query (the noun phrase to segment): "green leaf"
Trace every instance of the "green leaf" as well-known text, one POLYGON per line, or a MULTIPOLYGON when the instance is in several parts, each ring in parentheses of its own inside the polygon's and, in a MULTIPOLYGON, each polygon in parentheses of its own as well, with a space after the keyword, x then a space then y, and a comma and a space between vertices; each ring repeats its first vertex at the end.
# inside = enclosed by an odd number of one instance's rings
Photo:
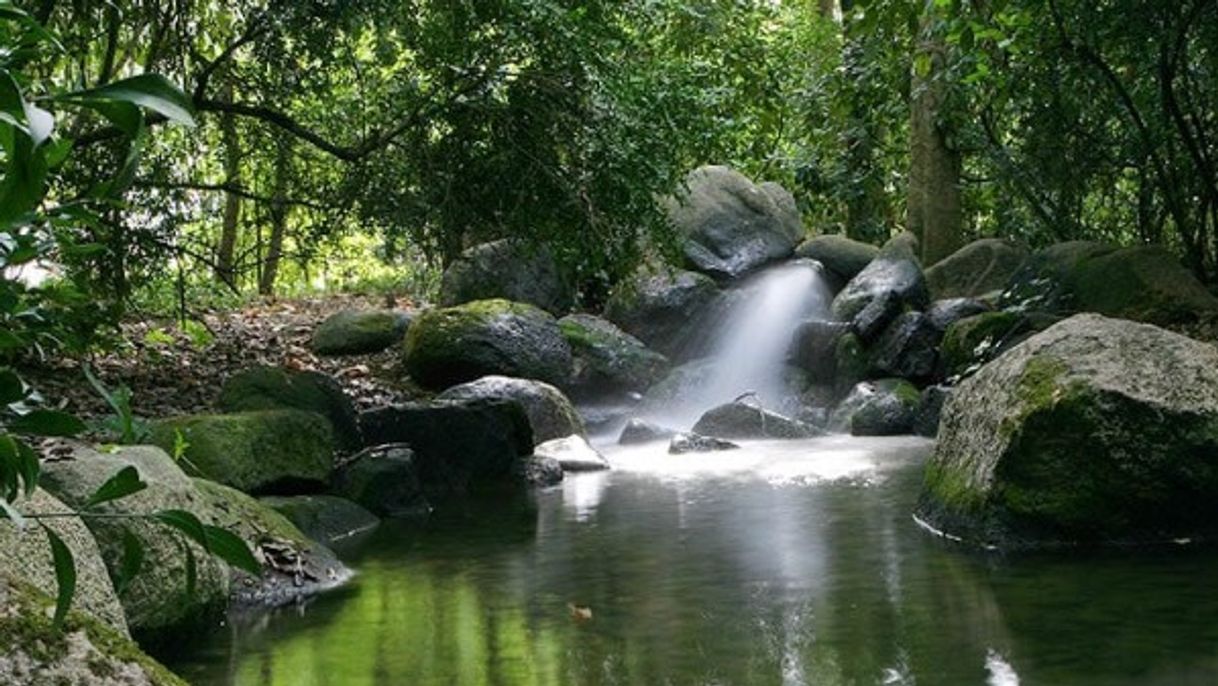
POLYGON ((16 438, 6 433, 0 435, 0 498, 10 501, 15 500, 20 490, 18 481, 21 471, 19 465, 19 450, 16 438))
POLYGON ((43 436, 68 437, 77 435, 86 430, 87 426, 83 421, 69 413, 52 410, 35 410, 10 422, 9 429, 15 432, 26 433, 43 436))
POLYGON ((23 400, 26 396, 25 385, 20 377, 14 372, 8 369, 4 369, 0 371, 0 405, 8 405, 23 400))
POLYGON ((17 463, 19 472, 24 484, 24 492, 27 498, 32 496, 38 485, 40 476, 41 465, 39 457, 29 445, 19 439, 15 439, 18 455, 17 463))
POLYGON ((167 510, 154 513, 153 518, 177 530, 208 551, 207 534, 201 521, 192 513, 182 510, 167 510))
POLYGON ((128 529, 124 529, 122 539, 123 553, 119 575, 115 582, 116 592, 121 596, 141 569, 145 554, 144 546, 138 537, 128 529))
POLYGON ((147 488, 147 484, 141 480, 137 469, 133 466, 126 466, 120 470, 99 487, 85 503, 84 509, 89 509, 103 503, 119 499, 141 491, 147 488))
POLYGON ((185 594, 189 598, 194 596, 197 584, 197 565, 193 550, 188 544, 183 543, 182 547, 185 557, 185 571, 186 575, 185 594))
POLYGON ((76 574, 74 559, 71 552, 61 539, 48 527, 44 525, 43 529, 47 534, 52 553, 57 583, 56 605, 53 623, 57 627, 62 627, 75 594, 76 574))
POLYGON ((182 91, 162 76, 153 74, 143 74, 95 88, 68 94, 60 98, 79 103, 87 103, 99 101, 113 101, 130 103, 159 113, 171 120, 190 126, 194 126, 193 107, 190 101, 182 91))
POLYGON ((204 525, 208 540, 210 552, 233 567, 243 570, 255 576, 260 576, 262 572, 262 567, 244 541, 234 533, 219 527, 204 525))

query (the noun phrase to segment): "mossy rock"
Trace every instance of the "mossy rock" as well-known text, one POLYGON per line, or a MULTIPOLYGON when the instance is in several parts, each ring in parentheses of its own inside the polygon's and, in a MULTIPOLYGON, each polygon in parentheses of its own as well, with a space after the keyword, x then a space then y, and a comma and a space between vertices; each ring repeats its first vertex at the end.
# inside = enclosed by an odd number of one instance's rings
POLYGON ((404 366, 411 377, 424 387, 438 390, 490 375, 499 375, 538 380, 557 385, 567 381, 571 368, 571 350, 553 317, 532 305, 501 300, 482 300, 454 307, 430 310, 419 315, 411 325, 404 342, 404 366))
POLYGON ((327 356, 358 355, 376 353, 390 348, 402 339, 410 323, 410 315, 404 312, 388 310, 376 310, 346 309, 332 315, 324 320, 314 332, 310 342, 310 348, 319 355, 327 356))
POLYGON ((16 685, 47 686, 188 686, 185 682, 146 654, 126 636, 87 613, 74 610, 69 613, 61 630, 52 625, 51 617, 54 604, 51 596, 25 581, 0 573, 0 683, 16 685))
POLYGON ((646 347, 643 342, 604 319, 585 313, 565 316, 558 322, 561 332, 572 349, 573 365, 571 378, 565 386, 574 395, 583 398, 644 391, 667 372, 669 363, 666 357, 646 347))
POLYGON ((502 239, 469 248, 446 269, 442 277, 438 301, 441 306, 450 307, 480 300, 500 299, 531 304, 559 317, 574 303, 574 290, 560 268, 553 254, 547 247, 517 239, 502 239))
POLYGON ((332 482, 332 492, 379 516, 390 517, 409 517, 424 516, 430 513, 431 507, 426 498, 415 467, 416 460, 413 450, 404 444, 383 444, 367 448, 344 462, 334 472, 332 482))
POLYGON ((993 238, 987 238, 972 242, 927 269, 925 273, 932 298, 936 300, 954 298, 977 298, 999 294, 1006 288, 1011 278, 1029 256, 1029 248, 1017 242, 993 238))
POLYGON ((846 431, 855 436, 884 436, 909 434, 913 432, 917 412, 921 404, 921 393, 914 385, 902 379, 881 379, 858 383, 833 412, 829 422, 830 428, 835 431, 846 431))
POLYGON ((605 306, 604 315, 606 319, 640 340, 648 347, 676 361, 687 359, 688 349, 695 345, 699 337, 705 338, 703 322, 717 310, 720 292, 714 280, 696 272, 676 270, 672 271, 645 266, 628 278, 615 286, 605 306))
POLYGON ((267 496, 259 500, 284 516, 308 537, 325 545, 330 545, 371 531, 379 525, 380 519, 370 511, 356 503, 341 497, 330 495, 305 495, 301 496, 267 496))
POLYGON ((1218 535, 1218 351, 1209 345, 1148 325, 1087 314, 1074 316, 1021 343, 960 385, 946 403, 935 453, 927 468, 920 513, 940 528, 979 544, 1011 547, 1087 543, 1159 541, 1218 535))
POLYGON ((1017 312, 998 311, 979 314, 956 321, 947 328, 941 344, 940 356, 945 374, 948 378, 970 374, 977 370, 982 364, 995 358, 1023 335, 1030 331, 1032 326, 1028 318, 1017 312))
POLYGON ((836 277, 843 284, 848 282, 856 276, 864 269, 879 255, 880 249, 876 246, 853 240, 843 235, 821 235, 806 240, 796 248, 795 254, 799 257, 816 260, 822 264, 828 272, 836 277))
POLYGON ((574 406, 564 393, 554 386, 538 381, 500 376, 488 376, 471 382, 454 386, 436 396, 436 400, 468 400, 491 399, 515 401, 521 405, 529 419, 535 444, 573 435, 582 436, 586 434, 584 423, 574 406))
POLYGON ((870 361, 866 349, 861 340, 856 334, 846 333, 838 338, 834 351, 835 389, 839 395, 845 395, 858 383, 866 379, 870 369, 870 361))
POLYGON ((315 371, 293 371, 279 367, 259 366, 235 374, 228 378, 222 387, 218 402, 221 411, 231 413, 264 410, 293 409, 320 414, 328 419, 339 447, 348 453, 362 448, 362 438, 359 433, 358 418, 353 402, 334 377, 315 371))
POLYGON ((329 421, 319 414, 296 410, 267 410, 221 415, 196 415, 158 421, 153 425, 152 442, 168 451, 174 451, 179 435, 188 444, 182 456, 182 465, 191 473, 254 494, 288 493, 301 490, 319 490, 327 482, 333 465, 334 443, 329 421))

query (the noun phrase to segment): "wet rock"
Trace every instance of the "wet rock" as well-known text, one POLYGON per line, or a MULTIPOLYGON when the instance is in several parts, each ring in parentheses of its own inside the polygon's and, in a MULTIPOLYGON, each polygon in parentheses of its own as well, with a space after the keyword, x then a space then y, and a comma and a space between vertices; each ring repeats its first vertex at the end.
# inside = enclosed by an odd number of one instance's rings
POLYGON ((675 430, 638 418, 632 418, 627 423, 620 434, 618 443, 622 445, 633 445, 669 439, 677 433, 675 430))
POLYGON ((554 318, 534 306, 502 300, 482 300, 450 308, 429 310, 417 316, 406 335, 404 346, 404 367, 413 379, 426 388, 441 389, 492 375, 498 375, 537 380, 557 385, 567 381, 571 368, 571 351, 554 318))
POLYGON ((946 377, 950 378, 969 375, 983 364, 994 359, 1031 334, 1033 330, 1032 322, 1020 313, 1005 311, 985 313, 959 320, 948 327, 942 341, 941 350, 942 367, 946 377))
POLYGON ((871 263, 849 282, 834 300, 832 308, 835 318, 849 322, 874 300, 887 293, 895 295, 904 308, 923 310, 929 303, 929 295, 925 279, 914 249, 917 241, 903 234, 890 240, 871 263))
POLYGON ((526 485, 537 488, 544 488, 560 484, 564 479, 564 471, 560 463, 553 458, 534 455, 521 459, 519 479, 526 485))
POLYGON ((922 436, 932 438, 937 436, 943 407, 952 392, 952 388, 941 385, 937 385, 924 388, 921 395, 921 401, 915 414, 913 424, 913 433, 922 436))
POLYGON ((499 299, 530 304, 560 317, 574 303, 574 291, 567 279, 563 276, 553 254, 548 248, 517 239, 503 239, 469 248, 444 271, 438 301, 444 308, 482 300, 499 299))
POLYGON ((922 381, 929 380, 936 372, 938 360, 938 346, 943 335, 941 331, 933 325, 929 317, 919 312, 906 312, 891 323, 883 335, 870 350, 870 366, 874 375, 882 377, 894 377, 922 381))
POLYGON ((259 499, 262 503, 285 517, 309 538, 325 545, 330 545, 374 530, 380 524, 380 519, 370 511, 350 500, 332 495, 306 495, 302 496, 270 496, 259 499))
POLYGON ((610 463, 581 436, 569 436, 564 438, 554 439, 537 445, 535 449, 535 455, 542 458, 551 458, 558 461, 564 472, 576 472, 599 471, 610 469, 610 463))
POLYGON ((346 451, 358 450, 362 445, 354 404, 337 381, 331 376, 315 371, 293 371, 278 367, 262 366, 245 370, 229 377, 222 386, 217 406, 225 413, 282 409, 294 409, 319 414, 328 419, 339 447, 346 451))
POLYGON ((851 329, 848 324, 817 320, 810 320, 801 324, 795 333, 789 355, 791 362, 806 372, 811 383, 818 384, 833 384, 836 372, 835 353, 839 339, 851 329))
POLYGON ((722 439, 690 433, 679 433, 672 438, 668 450, 669 454, 681 454, 711 452, 739 449, 739 445, 722 439))
POLYGON ((1218 349, 1153 326, 1088 314, 1074 316, 1025 341, 962 383, 945 406, 939 441, 926 472, 924 496, 919 508, 922 516, 944 530, 982 544, 1012 546, 1125 541, 1164 541, 1178 538, 1213 536, 1218 525, 1218 472, 1213 461, 1218 452, 1218 349))
POLYGON ((970 298, 953 298, 944 300, 939 300, 931 304, 926 313, 932 325, 943 333, 953 324, 963 319, 992 311, 993 308, 982 301, 970 298))
POLYGON ((643 392, 667 372, 670 363, 664 356, 647 348, 640 340, 626 333, 609 321, 587 314, 573 314, 558 320, 559 327, 572 350, 573 362, 572 375, 566 387, 575 397, 586 398, 643 392))
POLYGON ((792 439, 806 438, 818 435, 816 430, 792 419, 744 402, 734 402, 715 407, 703 414, 693 428, 693 433, 697 435, 721 437, 731 439, 761 439, 765 438, 792 439))
POLYGON ((834 412, 830 422, 831 428, 836 431, 847 431, 856 436, 884 436, 908 434, 912 432, 915 414, 921 403, 921 395, 915 386, 902 379, 882 379, 880 380, 863 382, 855 386, 834 412))
POLYGON ((836 277, 843 284, 849 282, 871 263, 878 255, 880 251, 878 247, 850 239, 840 235, 822 235, 808 239, 798 246, 795 252, 798 257, 812 259, 821 263, 829 273, 836 277))
POLYGON ((375 353, 388 349, 403 339, 412 317, 409 313, 389 310, 368 310, 346 309, 332 315, 323 321, 314 332, 309 345, 316 354, 324 356, 360 355, 375 353))
POLYGON ((388 517, 409 517, 429 514, 431 509, 415 470, 415 456, 410 447, 404 444, 386 444, 368 448, 346 460, 335 469, 331 482, 331 488, 334 493, 353 502, 379 516, 388 517))
POLYGON ((571 435, 585 435, 585 428, 582 419, 568 398, 557 388, 544 382, 500 376, 487 376, 471 382, 452 387, 437 396, 436 400, 467 400, 488 399, 511 400, 520 403, 529 418, 535 444, 571 435))
POLYGON ((713 280, 696 272, 653 270, 645 268, 614 288, 606 304, 604 315, 607 319, 643 342, 647 347, 675 360, 682 358, 687 347, 704 334, 703 321, 716 307, 720 293, 713 280))
POLYGON ((869 345, 876 340, 896 317, 902 313, 904 306, 900 299, 895 293, 884 292, 869 301, 866 305, 851 321, 851 329, 859 338, 862 342, 869 345))
POLYGON ((686 179, 686 193, 665 203, 670 220, 681 237, 686 260, 695 269, 717 277, 734 278, 768 263, 790 257, 803 232, 800 215, 790 194, 776 184, 757 185, 738 172, 724 166, 707 166, 695 170, 686 179))
POLYGON ((987 238, 972 242, 927 269, 925 273, 931 296, 936 299, 994 297, 1005 289, 1010 279, 1028 257, 1029 251, 1027 247, 1017 242, 992 238, 987 238))
POLYGON ((870 370, 870 362, 866 349, 858 336, 852 333, 848 333, 839 338, 834 354, 835 366, 835 373, 834 390, 839 395, 845 395, 857 384, 867 378, 870 370))

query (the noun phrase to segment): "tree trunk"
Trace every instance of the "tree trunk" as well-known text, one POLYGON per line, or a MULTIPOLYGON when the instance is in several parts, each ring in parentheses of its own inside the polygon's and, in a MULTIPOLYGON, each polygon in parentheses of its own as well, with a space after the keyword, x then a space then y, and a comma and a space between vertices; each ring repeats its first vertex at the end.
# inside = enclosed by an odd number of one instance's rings
POLYGON ((271 220, 271 233, 259 285, 259 292, 263 295, 272 295, 282 254, 283 244, 290 212, 290 207, 287 202, 287 189, 291 173, 291 141, 285 137, 280 139, 278 145, 274 186, 270 209, 271 220))
POLYGON ((942 79, 946 58, 946 47, 934 27, 934 2, 929 0, 924 8, 915 53, 911 102, 910 145, 911 161, 907 205, 907 226, 920 240, 923 264, 929 266, 948 256, 960 247, 963 229, 960 183, 962 162, 960 152, 949 145, 943 114, 947 92, 947 83, 942 79))
MULTIPOLYGON (((216 279, 233 290, 237 289, 234 260, 241 206, 241 196, 230 191, 225 194, 222 229, 216 260, 216 279)), ((231 186, 240 184, 240 144, 234 115, 224 114, 220 122, 225 159, 225 183, 231 186)))

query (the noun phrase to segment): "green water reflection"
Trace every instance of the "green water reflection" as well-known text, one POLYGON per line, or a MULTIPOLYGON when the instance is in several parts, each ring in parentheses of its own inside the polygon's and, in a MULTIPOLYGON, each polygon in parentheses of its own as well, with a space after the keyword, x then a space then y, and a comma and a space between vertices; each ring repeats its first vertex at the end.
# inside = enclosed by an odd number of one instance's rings
POLYGON ((539 494, 529 508, 512 507, 435 519, 423 527, 387 526, 349 555, 361 574, 351 587, 298 610, 281 612, 216 631, 197 652, 173 665, 194 683, 254 686, 669 684, 1218 684, 1218 554, 1200 551, 1076 558, 1007 559, 964 553, 919 530, 909 517, 925 447, 878 442, 868 449, 906 466, 871 477, 812 484, 724 474, 682 478, 621 472, 576 477, 560 490, 539 494), (573 616, 570 605, 590 608, 590 621, 573 616))

